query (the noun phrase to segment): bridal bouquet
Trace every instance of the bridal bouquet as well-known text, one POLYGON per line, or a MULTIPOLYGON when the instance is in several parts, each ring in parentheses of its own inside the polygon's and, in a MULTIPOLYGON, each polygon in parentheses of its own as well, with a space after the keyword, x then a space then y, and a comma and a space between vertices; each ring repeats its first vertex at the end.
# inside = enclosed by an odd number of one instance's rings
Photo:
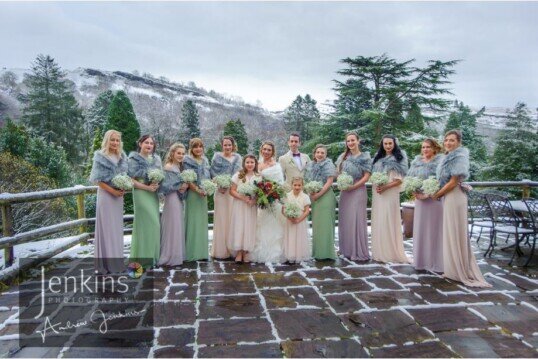
POLYGON ((159 183, 164 180, 164 174, 162 170, 158 169, 152 169, 148 171, 148 178, 151 183, 159 183))
POLYGON ((430 196, 431 196, 436 193, 439 189, 440 188, 440 184, 438 180, 437 180, 435 176, 430 176, 429 178, 423 181, 421 189, 424 194, 430 196))
POLYGON ((231 187, 232 180, 230 175, 226 174, 222 174, 214 177, 214 181, 217 185, 219 189, 227 189, 231 187))
POLYGON ((308 194, 313 194, 319 192, 323 188, 323 184, 321 182, 317 181, 309 181, 311 182, 307 182, 304 187, 304 191, 308 194))
POLYGON ((259 208, 264 209, 270 206, 275 202, 280 200, 284 195, 284 191, 281 186, 277 183, 271 180, 263 179, 255 182, 256 190, 256 203, 259 208))
POLYGON ((133 183, 131 178, 125 174, 118 174, 113 178, 111 182, 113 186, 117 189, 125 191, 131 190, 133 187, 133 183))
POLYGON ((284 215, 288 218, 298 218, 303 213, 303 209, 301 209, 299 205, 298 205, 294 202, 289 202, 284 205, 284 215))
POLYGON ((183 171, 180 176, 181 176, 182 181, 186 183, 191 183, 196 182, 197 179, 197 175, 195 171, 190 169, 183 171))
POLYGON ((387 184, 389 181, 389 177, 386 173, 382 172, 375 172, 371 174, 370 181, 377 186, 379 186, 387 184))
POLYGON ((337 188, 340 190, 345 190, 352 186, 353 184, 353 180, 352 176, 345 172, 342 172, 337 178, 337 188))
POLYGON ((418 192, 421 188, 423 183, 423 180, 418 177, 408 176, 404 178, 403 183, 404 191, 409 194, 412 193, 418 192))
POLYGON ((204 179, 201 183, 201 189, 209 196, 213 195, 215 192, 217 188, 217 185, 212 181, 208 179, 204 179))
POLYGON ((237 187, 237 192, 241 194, 252 198, 255 196, 257 188, 256 186, 250 183, 239 183, 237 187))

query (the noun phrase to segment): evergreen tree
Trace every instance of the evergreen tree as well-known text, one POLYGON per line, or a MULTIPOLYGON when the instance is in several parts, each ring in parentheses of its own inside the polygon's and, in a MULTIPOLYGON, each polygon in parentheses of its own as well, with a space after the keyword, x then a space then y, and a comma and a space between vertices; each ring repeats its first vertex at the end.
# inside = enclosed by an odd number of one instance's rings
POLYGON ((456 107, 455 111, 450 113, 444 132, 454 129, 460 129, 462 132, 462 144, 470 150, 470 173, 471 175, 470 180, 477 180, 481 178, 481 172, 487 164, 487 150, 485 145, 481 136, 477 134, 477 119, 484 115, 485 107, 475 113, 472 113, 471 109, 463 104, 462 102, 459 102, 456 107))
POLYGON ((9 119, 4 127, 0 128, 0 152, 10 152, 14 156, 23 158, 27 155, 28 151, 29 143, 30 139, 28 133, 23 125, 17 125, 10 119, 9 119))
POLYGON ((96 128, 91 149, 88 158, 88 160, 84 174, 86 177, 90 174, 93 164, 93 156, 94 152, 101 149, 103 134, 100 127, 96 127, 96 128))
POLYGON ((26 160, 38 169, 42 175, 46 176, 54 181, 57 187, 66 187, 72 185, 71 176, 71 168, 67 160, 67 155, 63 148, 47 142, 44 139, 37 137, 30 139, 29 151, 26 157, 26 160))
POLYGON ((140 127, 135 115, 132 104, 124 91, 118 91, 114 96, 110 104, 108 119, 105 130, 113 129, 121 132, 124 149, 127 153, 136 150, 137 146, 136 142, 140 136, 141 132, 140 127))
POLYGON ((530 112, 525 103, 518 103, 512 111, 510 111, 504 130, 502 130, 497 140, 493 156, 491 160, 491 165, 487 171, 490 178, 494 180, 521 180, 525 179, 534 180, 538 179, 538 157, 536 153, 538 146, 538 131, 536 127, 536 122, 530 117, 530 112))
POLYGON ((197 137, 200 137, 199 118, 198 112, 196 106, 192 100, 186 100, 182 107, 181 114, 181 118, 183 130, 180 134, 180 141, 185 144, 188 144, 190 139, 197 137))
POLYGON ((298 132, 301 136, 303 142, 307 141, 311 138, 313 127, 320 122, 320 115, 316 106, 316 102, 308 93, 304 98, 299 95, 296 98, 286 110, 284 116, 284 123, 285 127, 288 132, 298 132))
POLYGON ((31 74, 26 74, 24 82, 29 88, 28 93, 19 98, 24 105, 22 119, 32 133, 43 137, 46 142, 55 144, 64 148, 71 163, 78 163, 84 150, 82 147, 84 136, 82 112, 70 89, 69 81, 65 79, 65 75, 51 56, 39 55, 33 65, 31 74))
POLYGON ((109 116, 109 112, 111 103, 114 97, 114 93, 110 90, 108 90, 101 93, 94 101, 91 107, 87 110, 85 114, 87 130, 90 137, 93 138, 96 130, 99 128, 102 134, 107 123, 109 116))
POLYGON ((246 131, 244 126, 240 119, 235 120, 231 120, 227 122, 224 128, 223 136, 233 136, 237 144, 238 149, 238 153, 243 154, 241 155, 247 154, 248 150, 248 139, 246 131))
POLYGON ((254 156, 258 156, 259 151, 262 145, 262 141, 258 138, 257 138, 251 143, 250 152, 250 153, 256 155, 254 156))

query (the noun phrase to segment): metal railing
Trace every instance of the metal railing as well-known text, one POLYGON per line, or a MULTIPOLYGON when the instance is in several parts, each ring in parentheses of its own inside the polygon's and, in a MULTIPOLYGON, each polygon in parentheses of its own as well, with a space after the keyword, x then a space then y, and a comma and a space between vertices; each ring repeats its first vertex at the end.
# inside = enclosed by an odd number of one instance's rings
MULTIPOLYGON (((85 207, 85 196, 97 192, 97 186, 80 186, 44 191, 13 194, 7 193, 0 194, 0 206, 2 217, 2 237, 0 237, 0 249, 4 250, 5 269, 13 266, 14 258, 14 246, 30 242, 39 241, 66 231, 76 229, 78 234, 65 244, 39 256, 41 260, 47 259, 80 243, 85 243, 91 238, 93 233, 88 231, 89 225, 95 224, 95 218, 86 218, 85 207), (56 199, 71 196, 76 196, 77 208, 77 219, 36 229, 22 233, 14 233, 14 223, 12 206, 16 204, 56 199)), ((468 182, 474 188, 520 188, 522 192, 522 198, 530 197, 530 189, 538 186, 538 181, 522 181, 498 182, 468 182)), ((6 270, 0 277, 0 281, 15 274, 16 270, 12 273, 6 270)), ((133 219, 133 214, 126 214, 124 218, 124 223, 130 223, 133 219)), ((36 263, 30 261, 27 266, 36 265, 39 259, 36 258, 36 263)), ((366 183, 367 188, 371 190, 371 183, 366 183)), ((213 211, 209 211, 207 215, 213 215, 213 211)), ((130 229, 125 228, 125 232, 129 233, 130 229)), ((19 270, 24 268, 16 268, 19 270)))

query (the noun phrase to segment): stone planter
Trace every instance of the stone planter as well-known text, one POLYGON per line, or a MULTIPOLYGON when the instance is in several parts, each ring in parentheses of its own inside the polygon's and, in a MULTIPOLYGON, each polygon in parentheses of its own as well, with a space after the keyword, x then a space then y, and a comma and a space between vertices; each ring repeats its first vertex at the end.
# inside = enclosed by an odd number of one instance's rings
POLYGON ((407 238, 412 238, 413 234, 413 229, 414 207, 414 202, 405 202, 401 204, 402 208, 402 217, 404 237, 407 238))

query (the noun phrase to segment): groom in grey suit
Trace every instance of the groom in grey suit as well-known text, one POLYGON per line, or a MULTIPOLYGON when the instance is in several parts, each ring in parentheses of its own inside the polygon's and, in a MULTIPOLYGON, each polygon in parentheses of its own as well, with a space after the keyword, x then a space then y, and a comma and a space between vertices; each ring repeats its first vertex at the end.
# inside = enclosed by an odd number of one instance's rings
POLYGON ((300 134, 296 133, 291 133, 289 137, 288 144, 290 150, 284 155, 280 157, 278 161, 282 168, 286 182, 291 188, 291 182, 294 177, 303 177, 305 171, 306 165, 311 161, 308 155, 299 152, 299 148, 301 144, 300 134))

